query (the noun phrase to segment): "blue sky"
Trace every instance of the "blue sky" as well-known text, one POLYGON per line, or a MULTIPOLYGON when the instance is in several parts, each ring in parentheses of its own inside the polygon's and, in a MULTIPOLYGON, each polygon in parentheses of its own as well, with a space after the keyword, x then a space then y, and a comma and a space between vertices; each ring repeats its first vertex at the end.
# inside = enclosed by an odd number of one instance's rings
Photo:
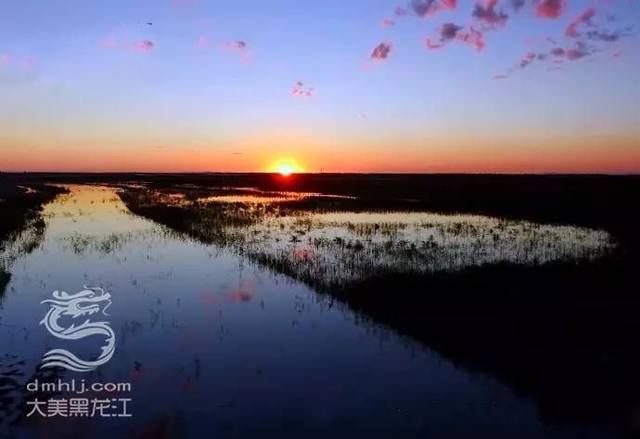
POLYGON ((457 8, 418 18, 408 5, 409 17, 394 16, 397 1, 301 1, 117 0, 103 2, 8 0, 0 4, 0 62, 0 156, 10 169, 44 169, 43 153, 57 156, 49 168, 98 170, 130 169, 131 164, 119 163, 117 157, 127 152, 140 170, 190 170, 189 164, 200 158, 193 170, 261 170, 279 156, 297 157, 305 169, 372 170, 421 171, 457 168, 466 154, 478 158, 478 170, 500 170, 500 161, 485 163, 479 158, 487 154, 504 155, 504 161, 524 170, 533 152, 564 151, 559 157, 569 160, 557 169, 573 169, 590 149, 581 151, 574 145, 598 139, 616 139, 601 146, 622 157, 616 163, 603 163, 602 171, 617 171, 616 164, 640 158, 640 88, 636 83, 640 65, 640 44, 634 24, 640 22, 640 5, 626 1, 594 2, 569 0, 558 19, 541 19, 532 0, 516 13, 508 0, 500 0, 496 7, 510 15, 505 25, 483 30, 486 47, 480 51, 455 39, 438 51, 426 49, 425 38, 437 40, 444 22, 478 30, 484 25, 470 18, 474 2, 459 1, 457 8), (584 58, 555 66, 547 60, 511 70, 528 53, 546 53, 555 46, 545 39, 551 36, 559 47, 568 48, 577 40, 563 36, 568 24, 591 5, 597 12, 593 22, 580 29, 621 33, 615 42, 588 41, 598 49, 584 58), (392 44, 388 59, 372 61, 371 50, 383 41, 392 44), (310 98, 292 96, 291 91, 297 80, 314 91, 310 98), (77 152, 91 153, 92 163, 76 162, 77 152), (135 50, 136 43, 153 42, 150 51, 135 50), (246 50, 232 49, 230 43, 246 41, 246 50), (394 19, 395 25, 384 29, 380 24, 384 18, 394 19), (380 164, 366 157, 370 152, 380 156, 380 164), (344 163, 334 160, 337 153, 346 154, 344 163), (493 78, 509 71, 507 79, 493 78))

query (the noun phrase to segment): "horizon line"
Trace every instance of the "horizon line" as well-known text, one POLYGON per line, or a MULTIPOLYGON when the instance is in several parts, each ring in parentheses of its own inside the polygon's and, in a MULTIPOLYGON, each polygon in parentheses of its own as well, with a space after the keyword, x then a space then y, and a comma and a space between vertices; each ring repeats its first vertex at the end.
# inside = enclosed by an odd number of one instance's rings
MULTIPOLYGON (((364 172, 343 172, 336 171, 332 172, 295 172, 285 177, 290 177, 310 175, 387 175, 409 176, 446 175, 452 176, 456 175, 477 176, 589 176, 636 177, 640 176, 640 171, 634 172, 555 172, 551 171, 547 172, 386 172, 382 171, 364 172)), ((112 175, 116 174, 131 175, 268 175, 281 176, 279 172, 257 171, 28 171, 6 171, 0 170, 0 175, 48 174, 61 175, 112 175)))

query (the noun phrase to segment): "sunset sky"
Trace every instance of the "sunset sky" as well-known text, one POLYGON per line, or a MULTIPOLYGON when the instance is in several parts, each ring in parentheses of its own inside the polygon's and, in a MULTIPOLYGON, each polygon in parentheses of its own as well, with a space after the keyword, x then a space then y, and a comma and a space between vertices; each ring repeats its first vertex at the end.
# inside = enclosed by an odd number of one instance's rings
POLYGON ((479 3, 462 0, 329 0, 308 2, 289 0, 120 0, 81 2, 74 0, 3 0, 0 4, 0 171, 266 171, 288 162, 298 171, 319 172, 640 172, 640 1, 489 0, 479 3))

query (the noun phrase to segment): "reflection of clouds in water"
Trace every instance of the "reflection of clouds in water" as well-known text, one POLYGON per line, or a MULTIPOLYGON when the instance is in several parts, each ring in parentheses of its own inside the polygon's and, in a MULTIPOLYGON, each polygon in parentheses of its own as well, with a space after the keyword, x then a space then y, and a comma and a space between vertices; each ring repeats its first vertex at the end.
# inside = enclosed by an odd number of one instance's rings
POLYGON ((234 291, 226 295, 227 300, 233 303, 236 303, 249 302, 253 300, 254 294, 248 291, 237 290, 239 291, 234 291))

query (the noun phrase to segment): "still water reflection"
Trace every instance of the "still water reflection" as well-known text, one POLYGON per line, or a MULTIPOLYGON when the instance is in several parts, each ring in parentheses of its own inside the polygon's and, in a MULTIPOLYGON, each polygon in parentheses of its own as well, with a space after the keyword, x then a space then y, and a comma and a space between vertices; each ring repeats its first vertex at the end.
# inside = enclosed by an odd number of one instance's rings
POLYGON ((22 410, 24 383, 32 379, 44 352, 56 347, 70 348, 85 357, 95 355, 96 344, 86 343, 76 346, 53 337, 39 324, 48 308, 39 302, 50 297, 53 290, 79 291, 86 285, 103 287, 112 294, 108 317, 116 334, 116 352, 110 362, 91 373, 60 372, 62 379, 132 383, 131 418, 101 419, 28 418, 10 427, 15 437, 199 437, 209 435, 232 437, 262 434, 275 437, 389 437, 393 432, 402 437, 574 437, 581 432, 566 426, 560 429, 540 423, 534 403, 514 396, 511 391, 487 377, 460 369, 430 350, 357 318, 352 312, 305 287, 212 247, 178 236, 163 227, 130 214, 111 188, 74 186, 68 194, 45 207, 47 230, 39 249, 14 261, 0 312, 0 372, 3 382, 3 421, 22 410))

